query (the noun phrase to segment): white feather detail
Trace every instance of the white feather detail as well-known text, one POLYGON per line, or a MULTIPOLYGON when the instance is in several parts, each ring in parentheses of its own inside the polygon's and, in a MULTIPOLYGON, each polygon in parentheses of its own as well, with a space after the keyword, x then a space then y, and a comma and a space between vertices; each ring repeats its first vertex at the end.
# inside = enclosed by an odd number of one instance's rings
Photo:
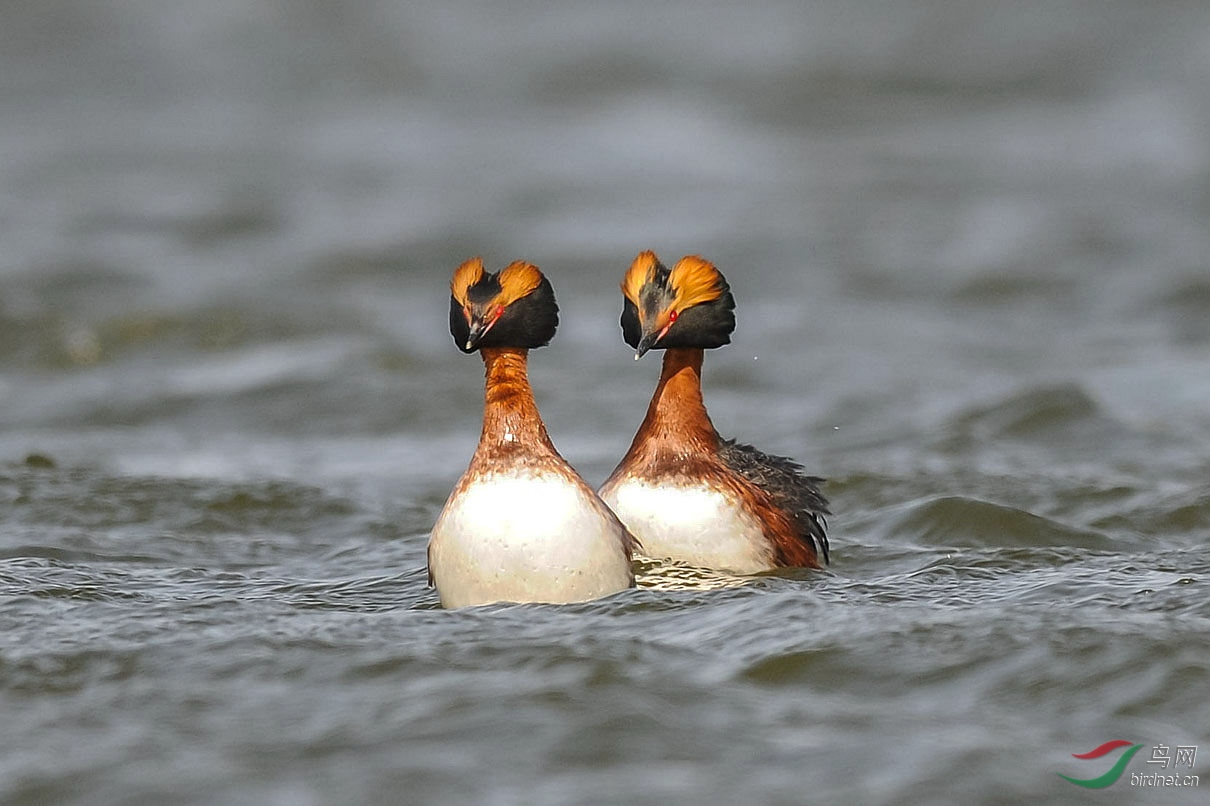
POLYGON ((562 603, 595 599, 630 587, 634 576, 625 554, 621 527, 605 513, 588 488, 578 485, 560 474, 491 475, 479 479, 447 502, 431 533, 429 547, 430 569, 443 606, 451 608, 505 601, 562 603))
POLYGON ((601 489, 601 497, 642 544, 642 554, 646 557, 677 560, 695 566, 746 574, 758 573, 774 568, 774 553, 757 519, 718 491, 703 485, 682 486, 654 485, 635 480, 625 480, 601 489))

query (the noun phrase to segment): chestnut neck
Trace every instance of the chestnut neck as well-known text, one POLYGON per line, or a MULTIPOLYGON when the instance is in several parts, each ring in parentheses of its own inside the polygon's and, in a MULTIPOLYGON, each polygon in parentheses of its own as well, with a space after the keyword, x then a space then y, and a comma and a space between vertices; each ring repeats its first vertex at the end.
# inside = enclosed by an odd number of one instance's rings
POLYGON ((632 453, 644 443, 683 453, 716 453, 718 444, 718 435, 705 408, 701 388, 701 375, 704 353, 703 348, 670 348, 665 350, 660 378, 648 408, 646 416, 638 431, 631 449, 632 453))
POLYGON ((482 461, 506 459, 510 454, 557 454, 546 430, 536 405, 527 372, 527 349, 502 347, 498 348, 482 348, 480 352, 485 366, 485 401, 482 433, 475 458, 482 461))

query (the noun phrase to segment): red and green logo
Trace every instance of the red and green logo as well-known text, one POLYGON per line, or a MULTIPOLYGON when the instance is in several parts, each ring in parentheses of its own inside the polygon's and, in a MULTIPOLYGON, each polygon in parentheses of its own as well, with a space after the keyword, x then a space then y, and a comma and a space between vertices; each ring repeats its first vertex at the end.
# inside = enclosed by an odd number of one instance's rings
POLYGON ((1114 740, 1103 744, 1092 750, 1081 754, 1072 754, 1074 758, 1084 760, 1099 759, 1123 747, 1130 748, 1122 753, 1114 765, 1105 773, 1095 778, 1087 779, 1079 779, 1058 773, 1060 777, 1078 786, 1091 789, 1098 789, 1110 786, 1120 778, 1130 760, 1143 745, 1123 740, 1114 740))

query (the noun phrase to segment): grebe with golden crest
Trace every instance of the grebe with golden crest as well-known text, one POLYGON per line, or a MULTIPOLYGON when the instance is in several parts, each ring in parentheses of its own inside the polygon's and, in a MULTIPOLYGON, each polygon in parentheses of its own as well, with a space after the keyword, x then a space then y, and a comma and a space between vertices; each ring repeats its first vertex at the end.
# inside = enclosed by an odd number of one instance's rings
POLYGON ((624 300, 621 324, 625 341, 636 350, 636 359, 653 349, 665 350, 660 378, 644 419, 627 453, 599 491, 602 498, 641 542, 644 555, 743 575, 782 567, 820 567, 829 560, 825 518, 830 512, 818 477, 806 475, 798 463, 719 436, 705 408, 700 385, 704 350, 728 344, 735 325, 734 300, 725 278, 714 265, 698 256, 686 256, 668 270, 651 250, 637 255, 621 284, 624 300))
POLYGON ((481 258, 472 258, 456 269, 451 282, 450 331, 458 348, 467 353, 479 350, 485 366, 485 402, 481 437, 470 464, 449 497, 432 530, 428 546, 429 577, 445 607, 453 608, 497 602, 536 602, 561 603, 591 600, 634 586, 631 557, 636 541, 620 521, 554 448, 537 408, 527 374, 527 350, 547 345, 558 325, 558 310, 551 284, 535 265, 516 261, 495 274, 485 271, 481 258))

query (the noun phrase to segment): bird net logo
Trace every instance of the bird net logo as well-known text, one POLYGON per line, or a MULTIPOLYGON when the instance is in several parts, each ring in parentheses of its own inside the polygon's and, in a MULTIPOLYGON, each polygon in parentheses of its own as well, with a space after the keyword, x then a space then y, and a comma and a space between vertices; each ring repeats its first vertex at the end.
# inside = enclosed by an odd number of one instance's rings
MULTIPOLYGON (((1150 757, 1145 761, 1149 765, 1155 765, 1142 772, 1132 771, 1128 779, 1131 786, 1158 787, 1186 787, 1199 785, 1199 776, 1183 772, 1180 768, 1187 767, 1191 772, 1196 760, 1197 745, 1173 746, 1159 744, 1151 747, 1150 757)), ((1075 785, 1089 789, 1099 789, 1109 787, 1122 778, 1130 761, 1145 745, 1123 740, 1113 740, 1105 743, 1086 753, 1072 754, 1074 758, 1084 761, 1107 759, 1122 748, 1126 748, 1107 771, 1097 777, 1081 778, 1058 773, 1061 778, 1075 785)))

